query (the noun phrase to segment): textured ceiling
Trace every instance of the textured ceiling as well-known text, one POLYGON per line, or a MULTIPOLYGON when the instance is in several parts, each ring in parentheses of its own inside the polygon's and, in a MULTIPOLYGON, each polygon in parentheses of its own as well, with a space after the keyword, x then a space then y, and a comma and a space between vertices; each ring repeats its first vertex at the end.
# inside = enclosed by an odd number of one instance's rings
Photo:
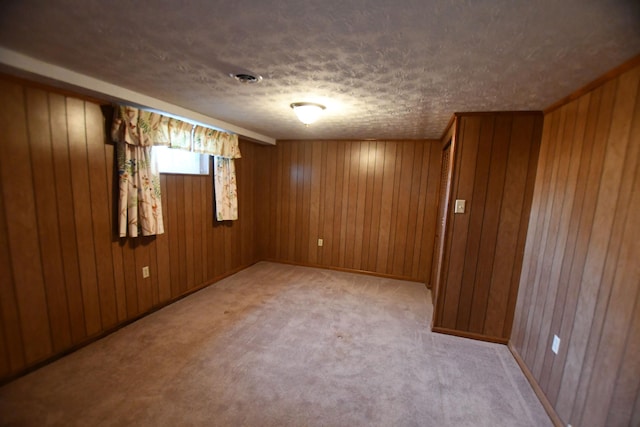
POLYGON ((0 46, 278 139, 439 138, 454 111, 541 110, 640 52, 640 2, 636 0, 393 0, 329 0, 319 1, 283 0, 172 1, 90 0, 3 0, 0 4, 0 46), (307 128, 298 122, 288 104, 298 101, 316 101, 328 106, 320 120, 307 128), (248 70, 264 77, 260 84, 244 85, 229 77, 228 73, 248 70))

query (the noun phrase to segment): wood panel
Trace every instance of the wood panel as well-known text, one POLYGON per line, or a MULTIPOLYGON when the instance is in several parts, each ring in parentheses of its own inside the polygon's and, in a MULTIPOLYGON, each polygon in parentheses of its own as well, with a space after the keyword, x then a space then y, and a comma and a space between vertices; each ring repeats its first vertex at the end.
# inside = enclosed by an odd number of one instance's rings
POLYGON ((640 312, 640 217, 637 213, 640 207, 640 65, 559 107, 545 114, 541 153, 532 208, 537 213, 531 217, 512 337, 511 346, 540 392, 542 399, 562 424, 588 426, 637 424, 640 411, 640 332, 638 328, 640 312), (554 334, 561 338, 560 350, 557 355, 549 350, 554 334))
POLYGON ((28 142, 28 114, 24 92, 21 87, 12 85, 3 86, 0 91, 2 98, 1 103, 7 107, 0 114, 0 123, 4 128, 4 143, 0 144, 0 159, 2 171, 2 196, 4 200, 5 218, 13 227, 6 227, 12 282, 2 279, 3 286, 12 286, 18 307, 15 311, 19 317, 4 326, 11 327, 19 322, 22 335, 23 350, 26 363, 34 363, 46 357, 52 350, 48 308, 46 298, 46 289, 42 269, 40 249, 38 243, 37 213, 33 185, 33 176, 30 149, 28 142), (17 142, 10 145, 9 141, 17 142))
POLYGON ((117 175, 114 170, 114 146, 106 139, 105 114, 110 116, 107 107, 103 113, 100 105, 8 80, 0 80, 0 124, 4 130, 0 151, 0 358, 0 382, 80 345, 150 311, 257 261, 255 214, 257 200, 254 190, 262 177, 254 173, 264 148, 241 140, 242 159, 238 161, 239 221, 219 223, 213 217, 213 185, 211 176, 161 175, 166 233, 160 236, 129 239, 115 238, 117 175), (148 265, 152 273, 149 279, 142 278, 141 268, 148 265))
POLYGON ((542 126, 542 114, 535 112, 463 113, 455 115, 455 147, 452 152, 451 191, 444 241, 441 272, 435 281, 440 284, 436 295, 433 325, 433 330, 501 342, 507 341, 515 305, 515 299, 529 213, 529 204, 533 194, 533 181, 542 126), (451 207, 455 199, 466 200, 466 213, 454 214, 451 207))
POLYGON ((263 210, 271 213, 268 221, 261 221, 259 234, 270 238, 260 246, 266 249, 264 258, 302 264, 364 271, 417 281, 427 282, 430 277, 440 165, 440 141, 414 141, 282 141, 275 147, 263 148, 271 159, 266 162, 274 167, 270 173, 261 175, 268 181, 262 188, 272 193, 262 197, 270 203, 263 210), (323 247, 316 246, 318 238, 323 238, 323 247))
POLYGON ((27 109, 29 116, 28 125, 32 162, 40 167, 33 169, 33 187, 43 189, 36 194, 36 207, 38 212, 53 212, 53 215, 38 215, 38 228, 41 251, 47 255, 42 257, 44 280, 49 284, 45 286, 51 326, 53 351, 58 351, 69 346, 71 342, 71 338, 63 269, 60 243, 58 238, 59 234, 58 217, 56 211, 56 197, 53 158, 51 150, 51 140, 46 92, 33 90, 27 93, 27 109))
POLYGON ((67 113, 66 99, 60 95, 48 93, 50 126, 52 138, 52 152, 55 172, 57 221, 59 225, 60 242, 64 273, 64 281, 68 305, 72 342, 81 342, 86 336, 86 326, 83 299, 81 287, 78 251, 71 179, 71 164, 68 146, 67 113))

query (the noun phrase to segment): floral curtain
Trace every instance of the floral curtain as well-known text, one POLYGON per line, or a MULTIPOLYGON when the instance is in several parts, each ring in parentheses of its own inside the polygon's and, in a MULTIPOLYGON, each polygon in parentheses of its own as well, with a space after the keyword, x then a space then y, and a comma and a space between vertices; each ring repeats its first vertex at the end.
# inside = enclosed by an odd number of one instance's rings
POLYGON ((130 145, 137 146, 170 145, 168 129, 168 123, 169 119, 159 114, 126 106, 118 106, 116 109, 112 127, 112 139, 117 142, 122 142, 130 145))
POLYGON ((238 209, 237 192, 235 166, 233 159, 218 156, 214 156, 214 182, 216 213, 216 221, 238 220, 238 209))
POLYGON ((192 139, 192 134, 194 127, 192 124, 178 120, 178 119, 170 118, 167 123, 169 138, 169 146, 172 148, 176 148, 191 151, 192 139))
POLYGON ((230 159, 241 158, 238 142, 237 135, 231 134, 200 126, 196 126, 193 132, 193 146, 192 150, 195 152, 209 154, 230 159))
POLYGON ((120 106, 116 108, 116 112, 112 126, 112 138, 117 144, 117 158, 119 178, 119 236, 124 238, 128 235, 132 237, 162 234, 164 231, 161 204, 161 196, 159 176, 155 162, 151 155, 151 146, 156 145, 170 145, 167 123, 167 119, 159 114, 131 107, 120 106))
POLYGON ((214 174, 216 198, 216 218, 220 220, 237 219, 237 194, 234 159, 241 157, 237 135, 199 126, 152 112, 129 106, 116 106, 115 116, 112 126, 112 138, 117 144, 120 195, 119 200, 119 233, 121 237, 160 234, 164 232, 161 204, 161 195, 157 165, 151 155, 151 146, 162 145, 216 156, 215 159, 221 159, 214 168, 214 174))
POLYGON ((150 146, 140 146, 132 145, 122 142, 117 142, 117 152, 119 179, 119 236, 124 238, 128 235, 132 237, 156 235, 164 233, 159 175, 155 163, 152 159, 150 146))
POLYGON ((216 213, 216 221, 237 220, 238 216, 238 208, 236 179, 234 159, 242 157, 237 142, 237 136, 212 129, 196 126, 193 133, 193 151, 203 153, 218 153, 214 155, 214 186, 216 213))

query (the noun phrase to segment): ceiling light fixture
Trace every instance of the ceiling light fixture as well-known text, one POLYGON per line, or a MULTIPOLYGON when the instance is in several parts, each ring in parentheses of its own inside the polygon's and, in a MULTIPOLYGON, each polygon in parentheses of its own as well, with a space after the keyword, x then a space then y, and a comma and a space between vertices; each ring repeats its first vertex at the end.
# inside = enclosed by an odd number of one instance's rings
POLYGON ((298 118, 303 124, 307 125, 314 123, 318 119, 320 114, 326 107, 320 104, 307 102, 297 102, 290 105, 294 111, 298 118))

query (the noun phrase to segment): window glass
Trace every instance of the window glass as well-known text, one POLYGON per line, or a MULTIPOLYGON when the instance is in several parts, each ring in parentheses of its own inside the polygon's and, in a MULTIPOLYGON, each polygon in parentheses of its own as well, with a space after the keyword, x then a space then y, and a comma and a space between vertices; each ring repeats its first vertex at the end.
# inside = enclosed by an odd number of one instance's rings
POLYGON ((205 154, 195 153, 180 149, 171 148, 163 146, 154 146, 152 149, 152 155, 156 157, 159 171, 160 173, 175 174, 205 175, 209 175, 209 155, 205 154))

